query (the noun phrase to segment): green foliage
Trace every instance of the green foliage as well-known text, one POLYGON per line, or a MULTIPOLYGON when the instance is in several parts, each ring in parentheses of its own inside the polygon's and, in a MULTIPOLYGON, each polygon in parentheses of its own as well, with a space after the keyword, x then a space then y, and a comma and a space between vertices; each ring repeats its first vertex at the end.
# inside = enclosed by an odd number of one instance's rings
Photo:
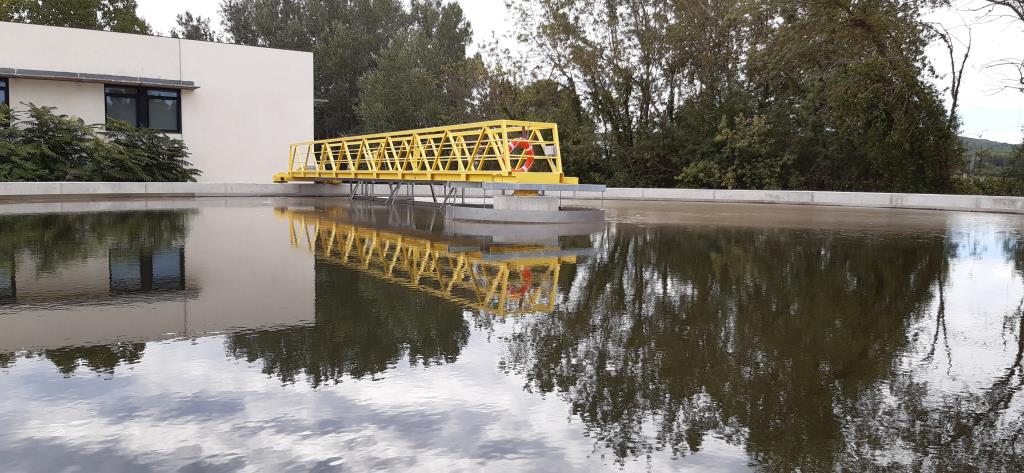
POLYGON ((87 165, 85 174, 98 181, 145 181, 168 182, 194 182, 201 172, 191 167, 188 150, 184 142, 148 128, 134 128, 123 122, 113 121, 108 123, 102 134, 105 139, 105 144, 96 155, 94 160, 87 165))
POLYGON ((677 178, 683 186, 693 187, 730 189, 735 188, 778 189, 784 187, 787 177, 787 168, 793 161, 793 156, 777 151, 767 120, 760 115, 747 119, 741 114, 735 118, 731 127, 727 120, 723 118, 713 142, 717 145, 717 152, 713 159, 693 161, 685 167, 677 178))
MULTIPOLYGON (((596 125, 584 108, 575 90, 548 79, 528 80, 523 73, 525 66, 514 59, 507 59, 502 63, 496 64, 484 71, 483 84, 478 94, 476 114, 483 120, 512 118, 532 121, 553 122, 558 124, 563 167, 566 175, 577 176, 589 182, 600 182, 605 174, 596 135, 596 125)), ((497 51, 493 49, 486 54, 492 57, 509 57, 508 51, 497 51)))
POLYGON ((615 185, 670 186, 675 184, 717 187, 949 192, 962 163, 960 144, 956 137, 956 119, 947 114, 938 91, 926 79, 931 70, 924 53, 931 33, 920 17, 929 2, 886 0, 866 2, 750 1, 699 3, 660 0, 645 2, 614 0, 594 4, 583 0, 524 0, 517 4, 524 17, 533 19, 522 38, 543 58, 562 85, 576 90, 601 133, 596 140, 602 143, 603 181, 615 185))
POLYGON ((151 30, 148 24, 137 15, 137 0, 3 0, 0 4, 0 21, 6 21, 97 30, 142 34, 150 34, 151 30))
POLYGON ((313 51, 315 96, 327 101, 316 108, 316 137, 331 137, 367 130, 375 131, 470 119, 472 93, 479 86, 482 69, 479 59, 466 57, 466 47, 472 38, 470 28, 459 5, 435 0, 416 0, 407 5, 397 0, 363 0, 344 2, 325 0, 224 0, 220 6, 225 28, 232 41, 242 44, 313 51))
POLYGON ((26 111, 0 110, 0 114, 10 117, 7 124, 0 126, 0 181, 98 181, 109 182, 132 181, 193 181, 201 172, 190 167, 188 150, 183 142, 147 128, 133 128, 122 122, 110 122, 101 132, 77 118, 55 114, 52 107, 38 107, 30 104, 26 111))
POLYGON ((411 25, 382 52, 376 68, 361 77, 357 84, 359 91, 357 113, 364 129, 373 131, 407 129, 463 122, 470 118, 471 98, 483 72, 483 66, 479 58, 466 58, 466 46, 471 43, 472 32, 459 5, 452 3, 442 5, 439 0, 412 0, 410 9, 411 25))
POLYGON ((189 10, 177 15, 176 19, 177 27, 170 32, 171 37, 192 40, 215 42, 221 41, 220 34, 213 30, 210 25, 210 19, 197 15, 194 16, 189 10))

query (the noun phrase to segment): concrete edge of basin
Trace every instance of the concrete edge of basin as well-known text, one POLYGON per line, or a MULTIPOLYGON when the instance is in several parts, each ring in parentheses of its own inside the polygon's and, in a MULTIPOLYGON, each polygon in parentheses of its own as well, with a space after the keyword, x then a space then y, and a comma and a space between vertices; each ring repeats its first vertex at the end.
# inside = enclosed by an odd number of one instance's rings
POLYGON ((0 182, 0 201, 80 199, 137 198, 155 197, 256 196, 348 196, 349 186, 305 184, 242 183, 164 182, 0 182))
MULTIPOLYGON (((604 192, 582 191, 554 191, 547 194, 565 201, 647 201, 788 204, 874 208, 890 208, 1005 213, 1024 213, 1024 197, 971 195, 852 192, 818 191, 680 189, 672 188, 607 188, 604 192)), ((185 198, 204 197, 344 197, 350 195, 351 184, 333 185, 305 183, 245 183, 169 182, 153 183, 125 182, 0 182, 0 203, 55 202, 80 200, 131 199, 175 197, 185 198)), ((483 198, 487 197, 480 189, 469 189, 465 197, 483 198)), ((417 189, 413 192, 417 197, 430 196, 429 188, 417 189)), ((379 195, 387 189, 376 184, 372 190, 379 195)), ((540 221, 535 223, 555 223, 556 222, 540 221)))
POLYGON ((881 193, 859 192, 756 190, 666 189, 608 188, 605 193, 580 192, 561 196, 563 200, 591 201, 596 200, 619 201, 709 202, 773 204, 905 209, 1005 213, 1024 213, 1024 197, 944 194, 881 193))

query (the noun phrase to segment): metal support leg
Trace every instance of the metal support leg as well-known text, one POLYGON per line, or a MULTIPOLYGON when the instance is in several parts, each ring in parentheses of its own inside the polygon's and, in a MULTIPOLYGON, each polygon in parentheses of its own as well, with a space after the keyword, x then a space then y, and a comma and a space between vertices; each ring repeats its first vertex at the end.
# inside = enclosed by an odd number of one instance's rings
POLYGON ((440 207, 443 212, 448 203, 450 199, 454 203, 457 196, 458 188, 453 188, 449 191, 447 191, 444 199, 440 207))
POLYGON ((401 183, 391 184, 393 183, 388 183, 389 189, 389 195, 386 201, 386 204, 392 206, 394 205, 397 198, 397 194, 400 189, 402 185, 401 183))

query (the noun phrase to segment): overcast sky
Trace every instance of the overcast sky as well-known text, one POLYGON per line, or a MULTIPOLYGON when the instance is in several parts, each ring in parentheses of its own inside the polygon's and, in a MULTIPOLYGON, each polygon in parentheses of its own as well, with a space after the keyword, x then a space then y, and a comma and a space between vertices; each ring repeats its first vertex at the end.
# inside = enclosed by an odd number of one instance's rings
MULTIPOLYGON (((1007 90, 999 91, 996 84, 1000 71, 986 66, 994 61, 1010 56, 1024 54, 1024 27, 1008 19, 976 24, 976 15, 941 10, 928 16, 929 20, 942 23, 963 41, 967 42, 967 29, 963 24, 974 24, 970 29, 973 40, 972 53, 961 91, 960 110, 963 121, 962 135, 981 138, 1020 144, 1024 125, 1024 94, 1007 90)), ((195 14, 214 18, 213 25, 220 28, 219 0, 138 0, 140 14, 159 32, 166 34, 175 24, 175 14, 189 9, 195 14)), ((481 42, 506 35, 515 25, 505 11, 504 0, 458 0, 473 27, 476 41, 481 42)), ((946 87, 949 73, 948 57, 945 48, 935 45, 929 50, 938 73, 945 75, 938 81, 940 88, 946 87)), ((961 7, 971 6, 970 2, 962 0, 957 3, 961 7)))

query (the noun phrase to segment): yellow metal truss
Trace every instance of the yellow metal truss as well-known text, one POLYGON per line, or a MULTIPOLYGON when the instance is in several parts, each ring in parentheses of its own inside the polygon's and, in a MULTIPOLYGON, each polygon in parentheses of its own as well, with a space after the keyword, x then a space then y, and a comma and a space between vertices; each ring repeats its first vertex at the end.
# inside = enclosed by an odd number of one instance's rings
POLYGON ((552 312, 557 298, 560 266, 564 263, 575 263, 575 256, 547 256, 531 258, 509 254, 506 259, 484 259, 481 252, 450 252, 447 245, 429 240, 355 225, 291 211, 283 211, 289 220, 291 242, 294 247, 307 249, 319 260, 367 273, 392 283, 402 285, 485 313, 504 316, 552 312))
POLYGON ((551 123, 505 120, 496 120, 466 124, 302 142, 290 145, 288 170, 274 175, 274 182, 305 181, 376 180, 423 182, 494 182, 540 184, 577 184, 579 179, 563 175, 557 124, 551 123), (527 139, 535 160, 528 170, 521 170, 528 159, 526 149, 512 145, 513 141, 527 139))

